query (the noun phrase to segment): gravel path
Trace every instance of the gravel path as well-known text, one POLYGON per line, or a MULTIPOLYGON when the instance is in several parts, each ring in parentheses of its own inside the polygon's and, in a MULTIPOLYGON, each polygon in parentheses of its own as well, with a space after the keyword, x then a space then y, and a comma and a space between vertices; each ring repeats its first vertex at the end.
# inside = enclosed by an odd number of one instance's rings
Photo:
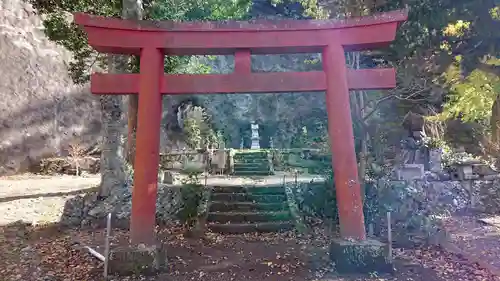
POLYGON ((8 224, 20 220, 24 222, 37 224, 41 223, 58 221, 62 212, 65 202, 76 195, 83 193, 93 188, 99 184, 100 180, 100 176, 94 175, 87 177, 65 176, 56 176, 52 177, 27 175, 21 176, 0 178, 0 215, 0 225, 8 224))

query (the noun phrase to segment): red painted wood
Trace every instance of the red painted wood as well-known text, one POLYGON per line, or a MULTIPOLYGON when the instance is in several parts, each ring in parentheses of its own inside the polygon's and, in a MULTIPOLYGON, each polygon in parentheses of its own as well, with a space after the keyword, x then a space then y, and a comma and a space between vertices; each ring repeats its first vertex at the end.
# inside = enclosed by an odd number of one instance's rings
POLYGON ((337 203, 339 213, 340 233, 342 238, 352 238, 360 240, 366 239, 361 191, 358 176, 357 161, 355 153, 354 138, 350 106, 349 90, 347 80, 347 72, 344 51, 341 45, 332 44, 326 47, 323 53, 322 60, 327 78, 326 103, 328 115, 328 127, 329 137, 331 141, 332 159, 332 165, 334 172, 337 203))
POLYGON ((397 10, 369 16, 348 18, 347 19, 313 20, 261 20, 239 21, 191 21, 187 22, 169 21, 145 21, 124 20, 117 18, 111 18, 81 13, 74 13, 74 22, 79 25, 109 29, 129 30, 138 31, 198 32, 215 31, 222 32, 246 30, 247 31, 274 31, 301 30, 312 31, 324 29, 342 29, 380 24, 394 22, 404 22, 407 18, 407 11, 403 10, 397 10))
POLYGON ((187 23, 131 21, 91 16, 86 14, 75 14, 75 22, 85 28, 89 44, 100 52, 109 53, 135 54, 141 56, 141 74, 97 74, 92 76, 92 93, 97 94, 122 94, 139 93, 139 105, 131 227, 132 243, 152 243, 154 234, 161 112, 161 94, 307 92, 326 91, 329 131, 332 147, 341 231, 342 238, 365 239, 364 221, 358 176, 349 99, 349 89, 384 89, 395 87, 395 74, 393 69, 346 70, 344 50, 362 50, 387 46, 395 37, 397 25, 407 19, 406 11, 396 11, 374 16, 338 21, 270 21, 232 22, 191 22, 187 23), (163 54, 174 55, 184 55, 235 54, 235 72, 227 75, 163 75, 163 54), (250 54, 323 53, 324 72, 251 73, 250 54))
POLYGON ((360 27, 353 27, 348 30, 338 29, 329 29, 310 31, 303 30, 295 31, 238 31, 218 32, 214 31, 194 32, 146 32, 108 29, 92 27, 85 27, 88 35, 89 44, 100 52, 120 54, 137 54, 142 47, 161 48, 168 55, 222 55, 233 54, 238 49, 247 48, 251 50, 252 54, 308 53, 319 53, 323 47, 332 39, 340 43, 350 50, 361 50, 386 47, 394 40, 398 22, 387 23, 360 27))
MULTIPOLYGON (((292 72, 254 73, 242 75, 228 74, 188 75, 184 74, 176 75, 164 75, 161 91, 164 94, 202 94, 225 93, 267 93, 290 92, 313 92, 326 90, 326 79, 323 71, 314 71, 312 72, 292 72)), ((348 82, 350 90, 390 89, 396 86, 395 70, 391 68, 385 69, 374 69, 348 70, 348 82)), ((139 87, 139 74, 93 74, 91 78, 91 91, 95 94, 130 94, 138 93, 139 87)))
POLYGON ((156 204, 158 173, 159 154, 160 134, 160 127, 162 112, 162 97, 160 93, 163 70, 163 53, 158 49, 147 48, 142 51, 141 55, 139 83, 139 97, 138 120, 136 142, 136 151, 134 167, 134 184, 132 196, 132 207, 130 228, 131 234, 131 239, 134 244, 138 244, 143 243, 149 245, 154 242, 154 232, 156 213, 156 204))
POLYGON ((237 74, 243 74, 241 75, 250 74, 251 72, 251 55, 250 50, 238 50, 235 52, 234 61, 235 65, 234 66, 234 72, 237 74))
POLYGON ((235 22, 215 23, 211 22, 191 23, 127 21, 110 18, 97 17, 79 13, 75 14, 75 22, 84 27, 87 33, 89 44, 100 52, 109 53, 138 54, 142 47, 162 48, 165 54, 178 55, 234 54, 237 49, 248 49, 254 54, 280 53, 321 52, 323 47, 333 40, 349 50, 361 50, 386 46, 395 39, 396 26, 407 18, 406 12, 399 11, 368 17, 338 21, 331 20, 323 21, 283 21, 235 22))

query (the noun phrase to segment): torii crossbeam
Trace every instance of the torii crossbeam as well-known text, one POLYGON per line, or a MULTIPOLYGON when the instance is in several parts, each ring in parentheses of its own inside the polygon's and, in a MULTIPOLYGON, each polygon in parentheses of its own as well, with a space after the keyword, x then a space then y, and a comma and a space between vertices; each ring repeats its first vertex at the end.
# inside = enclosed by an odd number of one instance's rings
POLYGON ((166 22, 132 21, 100 17, 79 13, 75 14, 75 22, 83 27, 87 34, 89 44, 101 53, 140 55, 140 74, 93 74, 91 80, 91 90, 93 94, 139 94, 139 100, 134 181, 130 230, 133 243, 153 243, 155 221, 159 150, 160 125, 162 108, 162 94, 259 93, 326 91, 326 103, 328 114, 328 128, 332 149, 341 234, 342 238, 366 239, 362 201, 360 192, 349 98, 349 90, 374 89, 387 89, 395 87, 395 73, 393 68, 352 70, 346 68, 345 51, 355 51, 386 47, 394 40, 398 24, 406 20, 407 14, 403 11, 396 11, 373 16, 336 21, 330 20, 298 20, 233 22, 166 22), (232 74, 180 75, 165 74, 163 69, 164 55, 224 55, 235 54, 235 70, 232 74), (281 54, 285 53, 322 53, 323 71, 268 73, 251 73, 251 54, 281 54))

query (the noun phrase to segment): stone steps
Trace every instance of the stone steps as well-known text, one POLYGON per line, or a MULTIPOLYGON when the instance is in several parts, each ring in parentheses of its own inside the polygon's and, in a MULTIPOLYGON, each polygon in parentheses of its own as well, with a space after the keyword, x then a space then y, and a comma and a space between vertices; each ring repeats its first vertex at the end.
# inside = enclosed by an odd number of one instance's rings
POLYGON ((286 201, 286 195, 279 195, 275 194, 269 195, 261 195, 242 193, 212 193, 212 201, 241 202, 265 203, 280 203, 286 201))
POLYGON ((220 233, 233 234, 256 232, 274 232, 292 229, 294 226, 289 208, 288 207, 285 189, 281 186, 217 186, 213 188, 211 196, 211 202, 207 218, 208 227, 211 231, 220 233))
POLYGON ((233 157, 235 165, 252 165, 261 164, 268 160, 266 159, 268 158, 250 158, 234 159, 233 157))
POLYGON ((255 186, 218 186, 214 187, 212 192, 215 193, 246 193, 250 195, 259 195, 263 194, 274 195, 285 195, 286 193, 283 187, 281 186, 261 186, 263 187, 255 186))
POLYGON ((275 173, 271 171, 258 171, 254 170, 252 171, 245 170, 241 171, 235 170, 233 174, 233 175, 238 176, 249 176, 247 177, 256 176, 263 176, 272 175, 275 173))
POLYGON ((233 202, 215 201, 211 203, 211 211, 216 212, 247 212, 270 211, 280 211, 288 209, 288 205, 285 203, 265 203, 243 202, 233 202))
POLYGON ((256 152, 237 152, 235 153, 234 158, 235 160, 240 159, 258 159, 267 158, 267 154, 268 155, 266 151, 258 151, 256 152))
POLYGON ((290 213, 287 209, 286 211, 272 212, 266 211, 268 212, 212 212, 208 213, 207 222, 227 223, 254 223, 263 222, 284 221, 288 221, 292 219, 290 213))
POLYGON ((224 234, 239 234, 250 233, 255 232, 260 233, 279 232, 291 230, 294 228, 294 223, 287 221, 285 222, 274 222, 256 223, 252 224, 248 223, 240 224, 227 224, 209 223, 208 227, 211 231, 224 234))
POLYGON ((274 174, 272 164, 269 160, 267 151, 259 151, 255 152, 238 152, 233 156, 234 162, 234 175, 245 176, 251 176, 270 175, 274 174))
POLYGON ((268 163, 256 162, 251 162, 247 163, 235 163, 234 165, 234 169, 237 170, 267 170, 269 169, 269 165, 268 163))

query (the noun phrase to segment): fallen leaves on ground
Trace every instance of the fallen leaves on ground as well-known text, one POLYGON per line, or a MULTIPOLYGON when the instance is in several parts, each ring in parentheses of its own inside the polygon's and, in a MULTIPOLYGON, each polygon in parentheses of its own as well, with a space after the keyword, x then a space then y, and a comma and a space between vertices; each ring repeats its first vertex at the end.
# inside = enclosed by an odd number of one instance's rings
MULTIPOLYGON (((467 280, 489 281, 500 280, 487 272, 457 256, 445 252, 435 247, 415 249, 396 249, 394 253, 397 271, 395 275, 382 275, 375 272, 367 276, 339 276, 334 273, 334 268, 328 260, 328 246, 330 239, 326 231, 319 229, 309 235, 301 235, 294 232, 261 234, 227 235, 208 233, 204 239, 194 239, 185 237, 179 224, 158 228, 158 237, 167 244, 169 271, 158 276, 146 276, 117 277, 113 280, 167 280, 172 279, 178 281, 188 280, 219 281, 263 281, 308 280, 331 281, 376 280, 409 281, 413 280, 438 281, 452 280, 456 281, 467 280)), ((39 280, 87 280, 102 280, 102 270, 101 263, 86 251, 81 249, 80 245, 94 245, 103 242, 103 230, 87 231, 66 230, 61 232, 57 229, 50 231, 22 224, 0 228, 0 272, 2 279, 7 281, 14 280, 32 281, 39 280)), ((113 242, 115 246, 128 240, 128 232, 121 230, 113 230, 113 242)))

